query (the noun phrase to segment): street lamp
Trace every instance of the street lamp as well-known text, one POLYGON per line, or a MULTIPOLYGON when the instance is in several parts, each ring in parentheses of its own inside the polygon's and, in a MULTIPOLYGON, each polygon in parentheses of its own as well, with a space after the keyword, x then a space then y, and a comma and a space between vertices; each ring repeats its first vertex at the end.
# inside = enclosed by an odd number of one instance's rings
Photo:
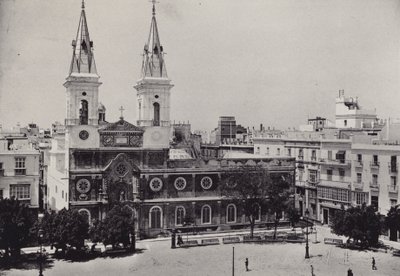
POLYGON ((308 230, 308 224, 309 212, 308 207, 305 212, 306 218, 307 218, 306 223, 306 246, 305 250, 306 248, 305 257, 306 259, 310 258, 309 255, 309 250, 308 235, 309 235, 308 230))
POLYGON ((40 247, 40 251, 38 259, 39 265, 39 276, 43 276, 42 259, 43 261, 42 250, 42 244, 44 233, 44 232, 41 225, 42 218, 44 217, 44 214, 40 213, 38 215, 39 228, 40 227, 38 231, 38 240, 40 247))

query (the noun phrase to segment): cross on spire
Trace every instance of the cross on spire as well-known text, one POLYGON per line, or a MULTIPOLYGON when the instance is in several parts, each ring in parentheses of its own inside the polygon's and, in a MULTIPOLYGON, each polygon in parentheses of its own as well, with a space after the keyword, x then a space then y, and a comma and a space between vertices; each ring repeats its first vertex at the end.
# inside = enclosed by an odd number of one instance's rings
POLYGON ((155 4, 158 3, 160 3, 155 0, 151 0, 151 1, 153 5, 152 11, 152 15, 155 16, 155 4))
POLYGON ((121 113, 120 119, 123 119, 123 111, 125 110, 122 105, 119 109, 121 113))

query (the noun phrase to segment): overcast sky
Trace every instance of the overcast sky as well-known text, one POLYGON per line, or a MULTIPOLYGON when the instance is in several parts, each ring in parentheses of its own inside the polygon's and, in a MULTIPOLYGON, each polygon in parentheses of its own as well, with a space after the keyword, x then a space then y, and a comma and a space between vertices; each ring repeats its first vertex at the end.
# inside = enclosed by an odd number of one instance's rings
MULTIPOLYGON (((400 47, 400 1, 395 0, 209 0, 159 0, 157 7, 157 18, 161 41, 164 47, 168 74, 175 86, 171 91, 171 120, 190 121, 193 129, 211 129, 217 126, 218 117, 222 115, 236 116, 237 122, 246 126, 257 126, 261 123, 281 128, 297 126, 306 122, 307 118, 318 115, 334 119, 335 101, 339 89, 344 89, 347 96, 358 96, 362 106, 369 109, 376 108, 380 117, 400 117, 399 51, 400 47)), ((63 85, 71 62, 72 50, 71 42, 75 37, 80 14, 81 0, 0 0, 0 123, 7 127, 36 121, 42 127, 48 127, 56 120, 63 122, 65 115, 65 89, 63 85)), ((118 119, 120 105, 125 107, 125 119, 136 124, 136 92, 133 87, 140 75, 142 50, 148 36, 151 18, 151 3, 146 0, 86 0, 86 11, 90 35, 93 41, 96 65, 103 84, 100 88, 100 100, 107 107, 106 119, 112 122, 118 119)))

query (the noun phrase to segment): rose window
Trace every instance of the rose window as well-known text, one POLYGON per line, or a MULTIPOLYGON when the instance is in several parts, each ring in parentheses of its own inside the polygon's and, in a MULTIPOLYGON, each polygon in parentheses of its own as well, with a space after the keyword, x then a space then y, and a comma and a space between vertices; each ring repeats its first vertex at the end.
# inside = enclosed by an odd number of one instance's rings
POLYGON ((89 192, 90 188, 90 182, 86 179, 81 179, 77 182, 76 187, 77 191, 81 193, 85 193, 89 192))
POLYGON ((202 188, 206 190, 211 188, 212 184, 213 183, 211 178, 206 176, 207 177, 204 177, 202 178, 200 183, 202 188))
POLYGON ((126 164, 121 163, 117 165, 116 169, 115 169, 118 175, 121 176, 125 175, 127 171, 127 169, 125 165, 126 164))
POLYGON ((152 191, 157 192, 161 190, 163 185, 162 180, 159 178, 153 178, 150 182, 150 187, 152 191))
POLYGON ((181 177, 179 177, 175 180, 174 184, 175 188, 180 191, 185 189, 186 185, 186 181, 185 178, 181 177))

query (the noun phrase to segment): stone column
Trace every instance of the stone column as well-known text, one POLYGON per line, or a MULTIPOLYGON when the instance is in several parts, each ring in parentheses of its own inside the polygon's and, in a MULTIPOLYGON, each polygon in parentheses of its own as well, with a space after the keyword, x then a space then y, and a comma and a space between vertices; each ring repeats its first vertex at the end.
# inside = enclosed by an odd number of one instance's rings
POLYGON ((219 200, 217 201, 218 207, 217 211, 218 209, 217 224, 218 225, 222 224, 221 223, 221 215, 222 211, 221 207, 222 209, 222 204, 221 200, 219 200))

